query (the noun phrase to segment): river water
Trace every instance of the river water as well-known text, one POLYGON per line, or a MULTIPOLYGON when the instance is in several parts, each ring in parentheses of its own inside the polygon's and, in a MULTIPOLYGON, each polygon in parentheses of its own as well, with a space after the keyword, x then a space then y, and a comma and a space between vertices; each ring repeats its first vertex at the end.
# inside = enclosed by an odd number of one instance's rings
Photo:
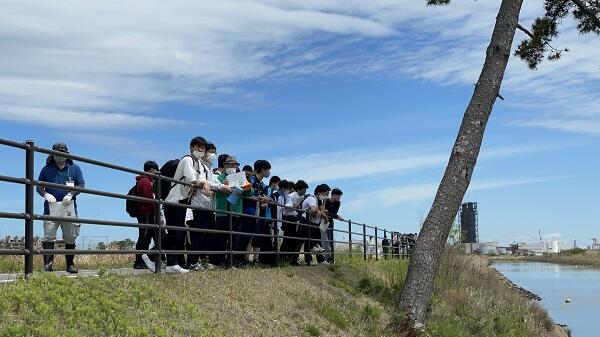
POLYGON ((493 266, 513 282, 518 285, 542 297, 541 305, 546 309, 551 317, 558 323, 567 324, 571 330, 574 337, 600 337, 600 269, 546 263, 528 262, 494 262, 493 266), (565 303, 565 299, 571 299, 571 303, 565 303))

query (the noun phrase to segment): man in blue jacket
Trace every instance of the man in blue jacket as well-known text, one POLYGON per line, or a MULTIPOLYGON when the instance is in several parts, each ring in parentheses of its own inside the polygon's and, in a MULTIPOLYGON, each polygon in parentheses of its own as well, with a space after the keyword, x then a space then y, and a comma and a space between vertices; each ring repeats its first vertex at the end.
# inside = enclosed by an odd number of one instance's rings
MULTIPOLYGON (((85 188, 85 182, 80 167, 72 162, 72 160, 62 156, 49 155, 46 161, 46 165, 41 170, 38 180, 40 181, 64 185, 71 187, 76 187, 85 188)), ((59 226, 62 230, 62 234, 66 249, 71 250, 75 249, 75 241, 79 233, 79 225, 72 222, 44 221, 44 237, 42 243, 44 249, 54 249, 57 230, 59 226)), ((37 192, 45 198, 44 207, 44 215, 50 215, 50 203, 62 203, 66 208, 73 201, 76 218, 77 212, 76 196, 78 192, 48 187, 37 186, 37 192)), ((67 268, 67 272, 74 274, 78 272, 74 264, 74 255, 65 255, 67 268)), ((44 255, 44 271, 52 271, 54 255, 44 255)), ((51 149, 69 154, 66 143, 55 143, 51 149)))

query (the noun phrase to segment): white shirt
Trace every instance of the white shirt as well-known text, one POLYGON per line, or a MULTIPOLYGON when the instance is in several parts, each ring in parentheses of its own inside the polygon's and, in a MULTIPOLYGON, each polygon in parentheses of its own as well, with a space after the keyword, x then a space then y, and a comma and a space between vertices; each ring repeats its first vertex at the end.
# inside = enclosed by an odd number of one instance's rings
MULTIPOLYGON (((204 174, 200 174, 200 162, 188 155, 181 159, 178 165, 173 179, 182 181, 187 183, 191 183, 199 180, 204 182, 206 179, 204 174)), ((172 187, 165 201, 175 203, 190 197, 190 187, 181 184, 171 183, 172 187)))
MULTIPOLYGON (((302 200, 302 196, 300 196, 297 192, 293 192, 288 195, 285 205, 285 206, 292 207, 301 200, 302 200)), ((288 216, 295 216, 297 215, 297 211, 293 209, 287 208, 286 207, 283 211, 283 215, 288 216)), ((297 207, 301 207, 301 204, 300 206, 297 207)))
MULTIPOLYGON (((311 195, 311 196, 307 197, 302 204, 302 209, 305 210, 310 209, 313 207, 317 207, 318 209, 318 202, 316 198, 317 197, 311 195)), ((315 224, 320 225, 321 221, 321 217, 315 215, 311 213, 310 219, 311 223, 315 224)))
MULTIPOLYGON (((215 191, 221 189, 224 185, 218 180, 218 176, 214 174, 210 166, 211 164, 203 160, 200 164, 199 173, 202 180, 200 181, 206 181, 210 187, 211 191, 215 191)), ((192 206, 214 209, 215 207, 215 194, 214 192, 209 196, 205 195, 202 189, 200 189, 192 196, 191 203, 192 206)))

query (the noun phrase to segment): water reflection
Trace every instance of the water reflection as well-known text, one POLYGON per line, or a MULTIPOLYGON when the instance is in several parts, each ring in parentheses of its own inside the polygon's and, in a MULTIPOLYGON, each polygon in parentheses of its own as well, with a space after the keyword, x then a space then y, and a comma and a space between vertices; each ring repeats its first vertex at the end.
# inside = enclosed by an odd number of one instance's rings
POLYGON ((528 262, 497 262, 492 265, 512 281, 518 285, 542 297, 541 303, 555 321, 569 325, 573 332, 573 337, 600 337, 600 331, 600 279, 600 270, 587 267, 528 262), (573 301, 570 303, 564 303, 567 298, 573 301))

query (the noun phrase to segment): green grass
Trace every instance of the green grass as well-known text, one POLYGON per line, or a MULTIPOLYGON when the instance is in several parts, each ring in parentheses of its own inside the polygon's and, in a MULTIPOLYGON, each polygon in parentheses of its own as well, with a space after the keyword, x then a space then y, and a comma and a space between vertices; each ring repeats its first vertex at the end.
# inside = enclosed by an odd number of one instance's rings
MULTIPOLYGON (((196 336, 259 337, 320 336, 393 337, 390 326, 402 317, 395 309, 395 301, 402 288, 408 265, 407 261, 392 260, 366 263, 359 257, 352 258, 340 255, 335 266, 268 269, 221 270, 180 275, 157 275, 149 274, 132 277, 108 275, 86 278, 65 278, 39 273, 30 279, 0 286, 0 337, 102 336, 167 336, 171 337, 196 336)), ((446 257, 437 280, 425 336, 545 337, 552 326, 545 312, 499 282, 494 273, 487 268, 483 259, 451 254, 446 257)))

